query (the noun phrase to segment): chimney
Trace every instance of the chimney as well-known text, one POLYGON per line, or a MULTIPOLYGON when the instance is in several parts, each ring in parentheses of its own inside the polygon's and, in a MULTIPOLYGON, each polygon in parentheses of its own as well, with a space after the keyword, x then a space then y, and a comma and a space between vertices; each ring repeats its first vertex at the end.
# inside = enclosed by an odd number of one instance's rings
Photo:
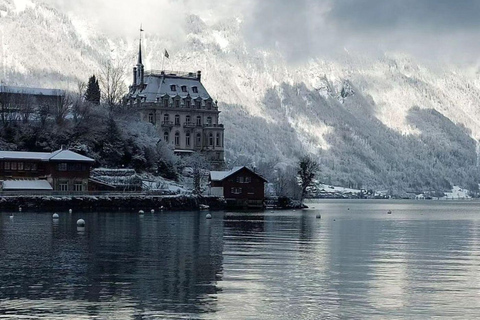
POLYGON ((197 78, 200 82, 201 80, 201 71, 197 71, 197 78))

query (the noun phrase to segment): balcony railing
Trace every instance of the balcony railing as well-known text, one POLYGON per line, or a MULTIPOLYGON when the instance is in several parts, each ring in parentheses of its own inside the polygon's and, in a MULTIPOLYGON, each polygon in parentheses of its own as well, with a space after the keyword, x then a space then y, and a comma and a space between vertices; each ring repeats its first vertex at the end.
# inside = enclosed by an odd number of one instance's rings
POLYGON ((196 127, 196 124, 191 122, 186 122, 182 125, 186 128, 192 128, 196 127))
POLYGON ((161 121, 161 126, 164 127, 173 127, 174 125, 172 121, 163 121, 162 123, 161 121))
POLYGON ((208 128, 224 128, 224 125, 222 124, 204 124, 203 127, 208 128))

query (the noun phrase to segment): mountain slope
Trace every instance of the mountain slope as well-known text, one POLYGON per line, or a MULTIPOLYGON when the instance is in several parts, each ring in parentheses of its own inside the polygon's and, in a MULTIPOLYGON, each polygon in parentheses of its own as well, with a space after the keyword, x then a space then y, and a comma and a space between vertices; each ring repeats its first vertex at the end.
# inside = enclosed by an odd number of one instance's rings
MULTIPOLYGON (((345 53, 334 58, 319 58, 293 65, 278 52, 249 47, 244 38, 241 19, 208 25, 196 16, 188 16, 183 27, 187 37, 177 41, 160 38, 151 33, 146 33, 144 43, 146 69, 161 69, 163 49, 169 48, 170 58, 165 60, 165 68, 173 70, 202 71, 204 85, 219 102, 226 127, 227 158, 231 162, 251 162, 272 161, 291 165, 300 154, 309 152, 320 156, 323 170, 322 179, 329 182, 368 187, 390 188, 399 190, 448 188, 452 183, 475 189, 478 175, 475 139, 479 138, 480 104, 480 83, 476 68, 461 68, 453 66, 423 65, 406 55, 388 54, 379 59, 345 53)), ((130 77, 130 66, 135 63, 136 42, 122 39, 109 38, 85 28, 81 21, 40 4, 34 4, 19 10, 13 0, 0 0, 2 81, 9 84, 75 88, 77 81, 85 81, 90 74, 97 73, 103 60, 125 61, 127 82, 130 77)))

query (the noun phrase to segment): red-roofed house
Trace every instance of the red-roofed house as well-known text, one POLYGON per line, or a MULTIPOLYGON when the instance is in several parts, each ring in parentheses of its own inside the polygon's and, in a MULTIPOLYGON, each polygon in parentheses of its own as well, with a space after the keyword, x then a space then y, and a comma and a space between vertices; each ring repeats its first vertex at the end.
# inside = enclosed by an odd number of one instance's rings
POLYGON ((264 184, 269 181, 248 168, 243 166, 244 167, 236 167, 228 171, 210 171, 210 194, 224 197, 228 204, 226 205, 238 207, 254 207, 259 208, 263 207, 265 196, 265 189, 264 184))

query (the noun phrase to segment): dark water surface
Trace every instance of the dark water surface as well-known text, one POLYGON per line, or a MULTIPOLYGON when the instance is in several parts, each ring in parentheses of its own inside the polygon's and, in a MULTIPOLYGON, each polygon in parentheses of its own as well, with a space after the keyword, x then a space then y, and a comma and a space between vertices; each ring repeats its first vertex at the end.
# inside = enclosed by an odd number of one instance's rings
POLYGON ((0 215, 0 318, 25 319, 318 319, 424 319, 436 317, 466 319, 480 318, 480 203, 475 201, 454 202, 428 201, 321 201, 310 205, 315 207, 308 210, 266 212, 249 214, 217 212, 210 221, 205 219, 205 212, 147 213, 143 216, 126 213, 60 213, 60 219, 54 223, 50 213, 16 213, 12 220, 7 212, 0 215), (76 221, 79 217, 86 220, 86 230, 77 230, 76 221))

